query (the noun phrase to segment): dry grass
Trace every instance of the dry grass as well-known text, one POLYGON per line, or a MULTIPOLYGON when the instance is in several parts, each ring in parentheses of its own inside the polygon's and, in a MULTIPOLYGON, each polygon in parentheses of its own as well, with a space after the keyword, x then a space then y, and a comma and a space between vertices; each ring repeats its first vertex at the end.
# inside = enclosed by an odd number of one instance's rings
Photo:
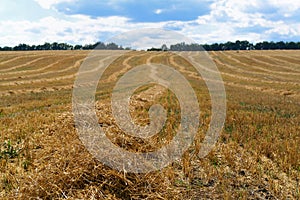
POLYGON ((168 120, 163 130, 152 138, 145 140, 128 136, 119 129, 113 118, 110 107, 111 92, 117 80, 132 67, 149 62, 168 64, 181 72, 191 84, 196 92, 201 107, 201 125, 194 143, 183 156, 181 161, 176 161, 171 165, 159 171, 146 174, 134 174, 119 172, 103 165, 92 157, 83 146, 76 133, 71 109, 72 89, 75 74, 81 59, 87 55, 88 51, 48 51, 44 52, 0 52, 0 150, 0 199, 7 199, 140 199, 300 199, 300 62, 299 51, 266 51, 214 52, 210 53, 222 73, 227 93, 227 115, 224 129, 215 148, 207 157, 200 159, 196 156, 210 121, 210 98, 205 83, 188 62, 169 52, 154 53, 131 52, 118 59, 104 74, 99 84, 96 96, 98 101, 96 106, 100 124, 113 143, 133 152, 143 152, 156 150, 171 141, 179 124, 180 114, 178 101, 172 92, 158 85, 148 85, 138 89, 131 98, 130 108, 133 119, 137 124, 143 125, 150 124, 147 111, 152 104, 159 103, 167 110, 168 120))

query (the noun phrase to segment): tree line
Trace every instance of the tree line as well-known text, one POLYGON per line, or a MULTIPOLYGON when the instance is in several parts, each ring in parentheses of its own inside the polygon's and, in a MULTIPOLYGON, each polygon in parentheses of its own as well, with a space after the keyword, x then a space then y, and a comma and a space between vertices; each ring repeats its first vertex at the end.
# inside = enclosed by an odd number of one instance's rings
POLYGON ((6 46, 4 47, 0 47, 0 51, 26 51, 45 50, 91 50, 97 48, 95 49, 112 50, 130 50, 130 48, 124 48, 114 43, 110 43, 106 44, 102 42, 98 42, 94 44, 80 45, 72 45, 65 43, 56 43, 58 42, 50 43, 52 44, 46 42, 42 45, 34 45, 20 44, 14 47, 10 47, 6 46))
MULTIPOLYGON (((300 42, 282 42, 284 41, 276 42, 271 42, 265 41, 254 44, 247 41, 241 41, 237 40, 236 42, 217 43, 209 44, 203 44, 203 45, 195 43, 192 44, 180 43, 172 45, 168 48, 165 44, 160 48, 152 48, 147 51, 168 51, 166 50, 175 51, 200 51, 204 50, 209 51, 214 51, 237 50, 269 50, 290 49, 288 50, 296 49, 300 49, 300 42)), ((80 45, 72 45, 65 43, 56 43, 58 42, 50 43, 47 42, 42 45, 34 45, 20 44, 14 47, 10 47, 6 46, 4 47, 0 47, 0 51, 24 51, 47 50, 90 50, 94 49, 105 50, 129 50, 132 48, 128 47, 124 48, 114 43, 110 43, 106 44, 102 42, 98 42, 94 44, 80 45)))
POLYGON ((211 44, 206 44, 202 45, 194 43, 194 44, 179 43, 174 45, 171 45, 169 49, 171 51, 199 51, 203 50, 210 51, 216 51, 235 50, 277 50, 290 49, 288 50, 296 49, 300 49, 300 42, 282 42, 284 41, 276 42, 270 42, 266 41, 257 43, 255 44, 251 43, 248 41, 241 41, 237 40, 236 42, 217 43, 211 44))

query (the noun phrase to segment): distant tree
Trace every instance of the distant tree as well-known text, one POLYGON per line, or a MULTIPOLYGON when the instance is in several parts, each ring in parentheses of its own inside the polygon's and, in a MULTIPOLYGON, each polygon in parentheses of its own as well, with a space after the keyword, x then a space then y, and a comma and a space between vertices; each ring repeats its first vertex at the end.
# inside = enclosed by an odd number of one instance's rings
POLYGON ((51 50, 51 44, 46 42, 43 46, 42 44, 42 50, 51 50))
POLYGON ((204 49, 202 48, 211 50, 211 48, 215 48, 209 45, 203 45, 203 46, 199 44, 194 43, 190 44, 187 44, 183 42, 184 43, 180 43, 173 45, 170 46, 170 50, 173 51, 201 51, 204 49))
POLYGON ((270 43, 267 41, 263 41, 262 45, 263 47, 263 49, 268 50, 270 50, 270 43))
POLYGON ((213 51, 217 51, 222 50, 222 47, 223 45, 216 43, 215 43, 211 45, 211 50, 213 51))
POLYGON ((166 44, 163 44, 161 48, 163 52, 164 51, 168 51, 168 48, 166 44))
POLYGON ((152 48, 146 50, 149 51, 162 51, 162 49, 160 48, 156 48, 152 47, 152 48))
POLYGON ((210 45, 206 44, 202 45, 205 50, 207 51, 211 51, 211 49, 210 45))
POLYGON ((250 43, 247 41, 241 41, 240 44, 240 50, 248 50, 250 47, 250 43))
POLYGON ((286 44, 288 50, 289 49, 298 49, 298 47, 297 43, 293 42, 289 42, 286 44))
POLYGON ((17 51, 25 51, 30 50, 30 46, 25 44, 19 44, 19 45, 12 48, 12 50, 17 51))
POLYGON ((263 50, 263 45, 260 41, 258 44, 257 42, 254 46, 255 49, 258 50, 263 50))
POLYGON ((1 47, 1 51, 12 51, 14 49, 11 47, 6 46, 2 48, 1 47))
POLYGON ((111 50, 115 50, 120 49, 119 46, 114 43, 110 43, 106 45, 107 49, 111 50))
POLYGON ((81 50, 82 49, 82 45, 75 45, 74 48, 74 50, 81 50))
POLYGON ((56 42, 55 42, 51 44, 50 47, 51 50, 60 50, 59 47, 58 43, 56 42))
POLYGON ((94 45, 96 45, 95 48, 98 49, 106 49, 107 48, 105 44, 102 42, 98 42, 94 45))
POLYGON ((87 50, 94 49, 94 45, 90 44, 87 44, 83 46, 82 49, 87 50))
POLYGON ((278 42, 276 44, 277 49, 286 49, 286 44, 282 41, 278 42))

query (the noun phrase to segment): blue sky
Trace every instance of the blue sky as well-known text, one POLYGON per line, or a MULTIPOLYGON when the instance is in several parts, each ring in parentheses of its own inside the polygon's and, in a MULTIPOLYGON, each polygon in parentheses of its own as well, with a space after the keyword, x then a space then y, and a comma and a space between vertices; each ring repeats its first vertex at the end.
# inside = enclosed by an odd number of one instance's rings
POLYGON ((127 1, 94 1, 78 0, 76 4, 68 2, 64 2, 57 5, 56 7, 58 11, 63 12, 67 14, 79 14, 88 15, 93 17, 104 16, 123 16, 131 19, 132 22, 156 22, 174 20, 187 21, 196 19, 200 15, 209 14, 210 8, 209 9, 210 4, 208 1, 204 1, 201 3, 196 3, 196 1, 190 1, 192 0, 184 1, 153 0, 127 1), (193 7, 190 6, 193 4, 193 7))
POLYGON ((0 46, 12 46, 20 43, 35 44, 41 44, 45 42, 67 42, 73 44, 80 44, 93 43, 97 41, 104 41, 111 37, 125 32, 143 28, 162 28, 171 30, 175 30, 179 33, 190 38, 199 43, 207 43, 222 42, 240 40, 248 40, 254 43, 266 40, 281 41, 300 41, 300 1, 296 0, 264 0, 266 1, 256 0, 249 1, 243 0, 166 0, 95 0, 91 1, 83 0, 0 0, 0 46))

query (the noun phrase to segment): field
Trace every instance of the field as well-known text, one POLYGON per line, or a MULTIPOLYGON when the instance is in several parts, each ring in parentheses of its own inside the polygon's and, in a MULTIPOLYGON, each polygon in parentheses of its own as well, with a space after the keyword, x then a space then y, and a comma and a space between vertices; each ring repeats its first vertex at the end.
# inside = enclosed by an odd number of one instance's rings
POLYGON ((170 52, 153 52, 131 51, 117 59, 104 73, 98 85, 96 96, 97 101, 96 105, 99 124, 113 143, 131 152, 144 152, 157 150, 171 141, 180 120, 180 108, 176 97, 170 90, 158 85, 147 85, 138 89, 130 100, 131 115, 136 124, 145 125, 150 123, 147 111, 152 104, 159 103, 166 108, 168 119, 162 131, 149 139, 140 139, 124 134, 116 124, 110 106, 112 89, 122 75, 135 66, 147 63, 162 63, 173 67, 184 75, 195 90, 201 111, 200 118, 200 126, 193 144, 184 154, 181 160, 177 160, 162 170, 145 174, 136 174, 116 171, 96 160, 85 148, 76 132, 72 111, 72 90, 76 74, 79 67, 90 51, 76 51, 0 52, 0 143, 1 147, 0 158, 0 199, 180 199, 300 199, 300 51, 290 51, 230 51, 209 53, 221 73, 225 85, 227 100, 227 113, 224 128, 214 149, 204 159, 197 156, 210 121, 211 111, 211 100, 206 84, 187 61, 170 52))

